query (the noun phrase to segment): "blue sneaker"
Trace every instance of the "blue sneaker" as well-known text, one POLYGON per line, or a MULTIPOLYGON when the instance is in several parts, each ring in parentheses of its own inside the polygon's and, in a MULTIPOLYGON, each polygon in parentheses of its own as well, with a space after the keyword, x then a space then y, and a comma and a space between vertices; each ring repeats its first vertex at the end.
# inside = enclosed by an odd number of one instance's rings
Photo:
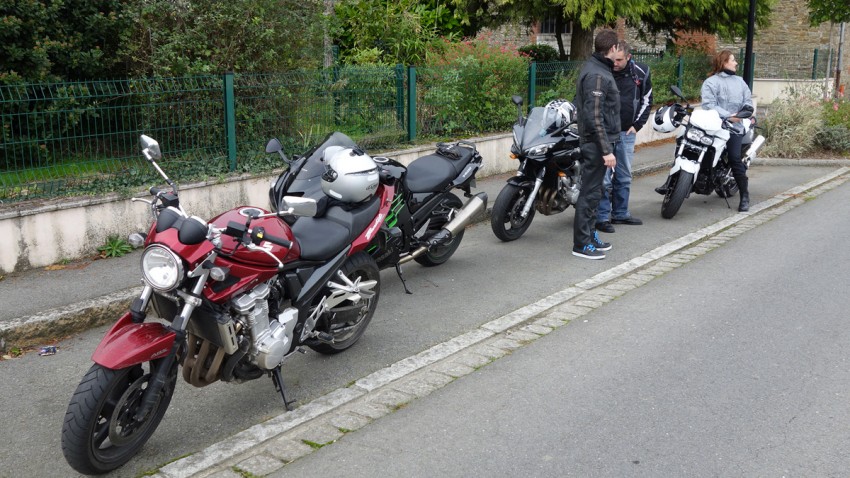
POLYGON ((576 246, 573 247, 572 254, 578 257, 589 259, 605 259, 605 253, 599 250, 592 244, 588 244, 582 247, 576 246))
POLYGON ((600 251, 607 251, 612 249, 612 243, 603 242, 599 237, 598 232, 594 230, 592 236, 592 243, 595 248, 600 251))

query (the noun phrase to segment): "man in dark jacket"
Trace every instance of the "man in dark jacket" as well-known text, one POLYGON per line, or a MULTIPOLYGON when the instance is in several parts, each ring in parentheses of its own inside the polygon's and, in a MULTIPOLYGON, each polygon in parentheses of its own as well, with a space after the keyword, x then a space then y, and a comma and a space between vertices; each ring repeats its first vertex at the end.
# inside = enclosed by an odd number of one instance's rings
POLYGON ((615 80, 612 75, 613 59, 619 50, 618 40, 616 32, 610 29, 602 29, 597 35, 594 42, 594 53, 584 64, 578 77, 575 104, 577 108, 579 138, 582 157, 582 183, 578 201, 575 206, 574 235, 573 255, 590 259, 605 259, 604 251, 611 250, 611 244, 601 241, 595 228, 598 204, 602 193, 602 185, 606 168, 613 168, 617 165, 614 153, 614 144, 620 140, 620 97, 615 80))
POLYGON ((614 171, 607 170, 603 183, 602 194, 598 210, 596 228, 601 232, 614 233, 613 224, 641 225, 643 221, 631 215, 628 208, 632 175, 631 167, 634 151, 636 134, 645 124, 648 119, 653 99, 650 72, 647 65, 635 62, 631 57, 630 46, 624 41, 619 41, 620 50, 614 58, 613 75, 620 91, 621 107, 620 112, 621 126, 620 141, 614 149, 617 165, 614 171))

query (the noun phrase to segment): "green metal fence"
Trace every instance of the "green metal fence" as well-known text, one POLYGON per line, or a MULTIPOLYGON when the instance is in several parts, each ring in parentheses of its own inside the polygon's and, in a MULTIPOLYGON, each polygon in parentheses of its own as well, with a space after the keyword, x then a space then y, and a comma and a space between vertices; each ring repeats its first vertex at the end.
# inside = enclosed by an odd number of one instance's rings
MULTIPOLYGON (((397 147, 418 137, 433 138, 457 137, 508 130, 517 113, 509 97, 523 94, 528 106, 539 105, 556 98, 573 99, 580 62, 516 63, 487 71, 471 61, 466 65, 431 67, 341 67, 260 75, 232 74, 171 78, 34 84, 0 85, 0 202, 7 203, 37 198, 136 190, 157 180, 154 171, 139 158, 138 136, 145 133, 161 142, 168 173, 180 182, 215 177, 234 171, 265 171, 282 165, 277 156, 263 154, 266 140, 279 137, 289 154, 301 154, 334 130, 346 133, 365 148, 397 147)), ((672 99, 667 87, 677 83, 690 98, 699 96, 699 87, 709 68, 708 58, 701 55, 680 57, 652 52, 635 56, 651 66, 656 104, 672 99)), ((795 59, 811 77, 825 74, 826 55, 814 51, 810 57, 781 58, 771 61, 759 55, 755 64, 757 76, 767 74, 761 64, 786 65, 795 59)))

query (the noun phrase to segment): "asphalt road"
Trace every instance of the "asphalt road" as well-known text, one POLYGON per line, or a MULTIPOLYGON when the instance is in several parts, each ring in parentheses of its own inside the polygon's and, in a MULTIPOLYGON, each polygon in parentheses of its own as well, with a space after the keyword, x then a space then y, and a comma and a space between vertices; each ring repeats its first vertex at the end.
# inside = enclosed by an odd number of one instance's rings
MULTIPOLYGON (((487 223, 470 227, 456 255, 446 264, 437 268, 405 267, 405 274, 413 295, 405 295, 393 271, 382 272, 382 299, 368 332, 354 348, 339 356, 327 357, 312 353, 292 358, 284 366, 284 377, 293 396, 302 404, 372 372, 542 298, 675 239, 737 213, 716 197, 696 196, 688 200, 673 221, 660 219, 660 197, 651 190, 663 181, 662 174, 636 179, 632 201, 632 213, 647 222, 641 227, 620 226, 615 234, 604 236, 615 245, 605 261, 583 261, 569 254, 573 212, 547 217, 538 216, 524 238, 507 244, 497 241, 487 223)), ((90 356, 105 330, 101 328, 61 342, 58 355, 47 357, 29 354, 20 359, 0 362, 0 401, 3 413, 0 430, 0 476, 73 476, 59 449, 60 430, 67 403, 80 378, 90 366, 90 356)), ((285 411, 269 379, 263 379, 240 385, 218 383, 199 390, 181 382, 163 423, 136 459, 111 476, 134 476, 178 457, 191 453, 285 411)), ((833 171, 837 168, 755 167, 750 171, 753 201, 758 202, 833 171)), ((816 200, 816 204, 829 203, 833 219, 840 206, 835 202, 816 200)), ((708 322, 719 335, 726 327, 725 323, 708 322)), ((673 298, 663 305, 671 307, 682 298, 673 298)), ((610 338, 603 336, 594 337, 602 345, 610 338)), ((687 310, 696 316, 698 310, 690 304, 687 310)), ((630 367, 637 370, 642 363, 636 360, 630 367)), ((820 242, 813 249, 825 253, 820 242)), ((772 279, 790 274, 773 273, 772 279)))
POLYGON ((847 283, 850 252, 845 239, 850 236, 850 184, 845 184, 731 240, 724 245, 640 287, 463 378, 283 468, 270 476, 326 476, 373 477, 379 469, 382 476, 430 477, 437 476, 716 477, 848 476, 850 440, 846 425, 850 417, 850 372, 847 283))

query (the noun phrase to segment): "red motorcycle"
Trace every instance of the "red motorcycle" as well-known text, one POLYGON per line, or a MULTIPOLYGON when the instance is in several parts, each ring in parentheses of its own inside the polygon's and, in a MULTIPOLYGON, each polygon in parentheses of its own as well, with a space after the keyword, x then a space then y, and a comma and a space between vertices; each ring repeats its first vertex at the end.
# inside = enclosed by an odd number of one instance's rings
POLYGON ((94 363, 79 384, 69 404, 62 429, 62 450, 71 467, 84 474, 104 473, 122 466, 138 452, 162 420, 174 392, 180 364, 184 381, 200 388, 219 380, 241 382, 269 375, 288 408, 280 365, 304 345, 322 354, 334 354, 350 348, 362 336, 375 311, 380 293, 380 269, 367 250, 389 213, 396 191, 395 180, 360 150, 339 151, 349 169, 327 167, 326 179, 328 200, 285 196, 278 201, 276 213, 245 205, 222 213, 208 222, 186 213, 180 205, 177 187, 155 162, 162 157, 158 143, 144 134, 141 138, 142 153, 165 180, 171 189, 150 188, 152 200, 132 199, 149 203, 154 221, 145 237, 136 233, 129 238, 134 246, 145 248, 141 261, 144 289, 125 314, 110 328, 92 356, 94 363), (301 226, 303 236, 294 233, 287 222, 298 216, 311 218, 301 226))

